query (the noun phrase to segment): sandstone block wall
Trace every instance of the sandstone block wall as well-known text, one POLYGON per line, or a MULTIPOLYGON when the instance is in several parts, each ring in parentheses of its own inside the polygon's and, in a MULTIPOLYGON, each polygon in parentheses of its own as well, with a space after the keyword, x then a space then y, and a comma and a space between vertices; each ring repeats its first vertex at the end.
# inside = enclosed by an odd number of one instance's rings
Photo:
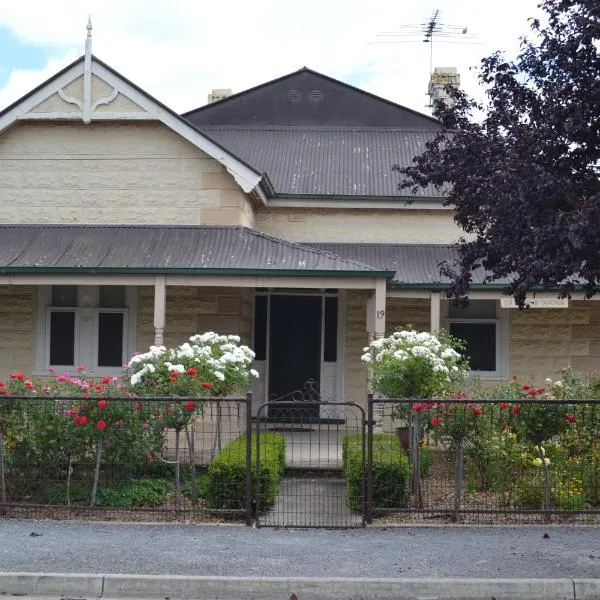
MULTIPOLYGON (((218 288, 171 286, 167 288, 166 303, 166 320, 164 336, 166 346, 175 346, 186 342, 191 335, 208 331, 214 331, 221 334, 239 334, 244 344, 251 345, 253 319, 252 308, 252 291, 233 288, 218 288)), ((137 347, 138 351, 144 351, 154 343, 154 328, 153 324, 154 306, 154 292, 152 287, 144 286, 139 289, 137 347)))
POLYGON ((555 379, 559 377, 561 369, 568 367, 591 374, 600 374, 600 303, 594 300, 589 301, 571 301, 569 309, 534 309, 519 311, 514 309, 510 310, 510 352, 509 367, 511 375, 540 384, 548 377, 555 379))
POLYGON ((21 371, 29 375, 35 368, 35 353, 37 334, 37 296, 36 289, 32 286, 0 286, 0 377, 4 379, 10 372, 21 371))
POLYGON ((292 241, 377 243, 449 244, 455 242, 461 233, 453 220, 453 212, 448 210, 432 210, 428 211, 411 209, 381 210, 345 209, 291 209, 270 208, 257 210, 255 223, 256 229, 271 235, 292 241))
POLYGON ((248 199, 232 177, 221 164, 160 123, 142 122, 104 123, 25 122, 0 137, 0 205, 3 223, 95 224, 243 225, 253 227, 254 213, 248 199))

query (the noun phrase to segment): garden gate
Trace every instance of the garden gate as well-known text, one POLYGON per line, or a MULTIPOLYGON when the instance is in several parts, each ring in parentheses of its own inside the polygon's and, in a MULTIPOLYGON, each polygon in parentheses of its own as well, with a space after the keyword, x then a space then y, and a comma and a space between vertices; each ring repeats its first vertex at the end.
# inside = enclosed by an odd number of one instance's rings
POLYGON ((273 402, 264 404, 258 408, 255 441, 257 482, 252 501, 257 526, 311 527, 343 528, 364 526, 366 522, 366 421, 364 408, 352 402, 331 402, 297 399, 277 401, 277 419, 269 418, 273 413, 273 402), (278 434, 285 439, 285 467, 282 473, 275 473, 275 478, 280 477, 279 486, 271 485, 274 449, 273 439, 269 434, 278 434))

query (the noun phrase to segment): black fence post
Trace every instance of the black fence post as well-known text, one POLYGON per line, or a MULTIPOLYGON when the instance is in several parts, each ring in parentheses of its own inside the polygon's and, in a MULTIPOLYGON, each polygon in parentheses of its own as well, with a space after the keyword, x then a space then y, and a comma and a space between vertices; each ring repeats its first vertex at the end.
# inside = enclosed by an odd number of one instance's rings
POLYGON ((366 494, 365 511, 367 524, 371 524, 373 519, 373 405, 374 401, 372 393, 368 393, 368 400, 367 425, 367 473, 366 494))
POLYGON ((248 392, 246 395, 246 500, 246 525, 251 526, 253 521, 252 482, 252 442, 251 438, 252 430, 252 393, 248 392))

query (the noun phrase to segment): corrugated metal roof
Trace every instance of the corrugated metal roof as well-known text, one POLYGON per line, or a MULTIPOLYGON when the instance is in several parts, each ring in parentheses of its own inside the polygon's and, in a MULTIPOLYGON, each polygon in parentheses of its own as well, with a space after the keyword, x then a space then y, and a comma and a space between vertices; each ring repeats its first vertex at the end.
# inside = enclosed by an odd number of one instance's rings
POLYGON ((41 272, 66 270, 85 271, 130 271, 158 272, 172 270, 241 272, 245 271, 278 274, 308 274, 315 275, 333 273, 373 276, 380 272, 376 269, 348 258, 341 258, 327 251, 281 240, 243 227, 126 226, 39 225, 0 225, 0 272, 36 271, 41 272))
MULTIPOLYGON (((278 195, 327 196, 397 197, 413 196, 411 189, 398 192, 399 174, 392 170, 392 165, 410 166, 414 157, 424 152, 426 143, 434 138, 436 131, 420 129, 374 128, 363 129, 345 128, 308 128, 288 127, 270 128, 202 126, 202 130, 219 143, 262 172, 266 172, 278 195)), ((418 190, 414 197, 442 197, 447 194, 432 185, 418 190)))
MULTIPOLYGON (((456 248, 450 245, 415 245, 393 244, 357 244, 335 243, 318 243, 306 242, 309 246, 334 253, 342 257, 368 264, 377 269, 387 269, 395 271, 393 283, 414 284, 446 284, 451 283, 449 279, 440 275, 440 263, 445 261, 451 265, 459 258, 456 248)), ((473 272, 472 284, 482 284, 487 273, 482 267, 473 272)), ((505 284, 508 280, 498 280, 493 283, 505 284)))

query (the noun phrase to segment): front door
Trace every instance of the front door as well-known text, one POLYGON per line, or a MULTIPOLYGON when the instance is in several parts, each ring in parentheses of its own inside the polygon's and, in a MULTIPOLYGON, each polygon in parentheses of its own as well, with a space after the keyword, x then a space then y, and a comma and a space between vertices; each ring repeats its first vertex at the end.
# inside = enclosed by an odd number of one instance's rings
MULTIPOLYGON (((271 295, 270 305, 269 399, 280 399, 290 400, 290 394, 305 389, 305 383, 309 380, 317 381, 317 390, 320 386, 321 372, 321 348, 322 296, 271 295)), ((269 407, 268 417, 283 418, 293 415, 288 408, 283 412, 274 405, 269 407)), ((319 417, 319 411, 317 406, 307 409, 309 413, 303 410, 304 414, 319 417)))

